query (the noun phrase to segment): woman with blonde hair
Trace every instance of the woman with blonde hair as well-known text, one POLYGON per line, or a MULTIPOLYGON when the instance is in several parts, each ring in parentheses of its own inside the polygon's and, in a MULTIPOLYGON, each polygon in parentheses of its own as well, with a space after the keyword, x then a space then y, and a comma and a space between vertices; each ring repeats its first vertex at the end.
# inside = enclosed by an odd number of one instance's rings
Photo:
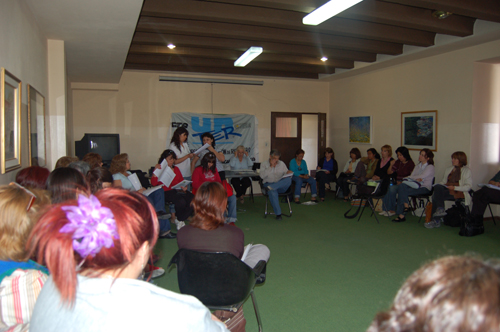
MULTIPOLYGON (((230 160, 230 166, 232 170, 248 170, 253 166, 253 162, 250 158, 244 146, 240 145, 235 151, 234 156, 230 160)), ((252 180, 248 177, 243 177, 239 178, 235 177, 231 179, 231 183, 235 189, 236 193, 236 198, 240 200, 240 203, 244 203, 244 196, 248 188, 252 185, 252 180)))
POLYGON ((151 256, 158 237, 158 223, 154 209, 140 193, 111 188, 100 191, 94 196, 79 195, 78 199, 54 205, 40 218, 28 242, 31 254, 36 254, 38 262, 45 262, 51 273, 36 303, 30 331, 131 331, 164 329, 167 321, 169 331, 227 331, 223 323, 213 320, 208 309, 194 297, 175 293, 138 279, 151 256))
MULTIPOLYGON (((123 188, 133 192, 136 191, 141 194, 146 190, 143 186, 137 191, 128 177, 133 174, 130 171, 131 165, 127 153, 123 153, 113 157, 110 167, 110 171, 113 177, 113 187, 123 188)), ((167 215, 165 205, 165 196, 163 190, 157 190, 150 193, 146 198, 153 206, 158 216, 161 220, 161 237, 171 239, 175 238, 175 234, 171 230, 170 222, 163 220, 162 217, 167 215)))
POLYGON ((30 260, 26 247, 27 240, 36 222, 38 215, 42 208, 50 203, 49 195, 44 191, 35 189, 31 191, 15 183, 8 185, 0 186, 0 330, 17 331, 28 331, 35 302, 42 288, 48 277, 48 272, 46 268, 30 260))

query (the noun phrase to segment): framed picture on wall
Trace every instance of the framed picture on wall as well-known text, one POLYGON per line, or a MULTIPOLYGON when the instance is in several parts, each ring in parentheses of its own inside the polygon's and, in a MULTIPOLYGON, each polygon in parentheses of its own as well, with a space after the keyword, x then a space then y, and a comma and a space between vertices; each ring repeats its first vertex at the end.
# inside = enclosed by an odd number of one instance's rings
POLYGON ((349 143, 364 144, 372 144, 372 116, 358 116, 356 117, 349 117, 349 143))
POLYGON ((406 112, 401 112, 401 144, 411 150, 419 150, 427 148, 433 151, 437 151, 437 110, 432 111, 406 112))
POLYGON ((5 68, 1 68, 0 77, 1 84, 0 101, 1 104, 0 119, 1 128, 0 133, 1 140, 0 153, 0 168, 1 174, 8 172, 21 167, 21 81, 11 74, 5 68))
POLYGON ((28 146, 29 148, 30 166, 40 166, 42 167, 46 165, 46 154, 45 131, 45 99, 43 95, 38 92, 35 88, 28 84, 27 86, 28 94, 28 126, 29 142, 28 146))

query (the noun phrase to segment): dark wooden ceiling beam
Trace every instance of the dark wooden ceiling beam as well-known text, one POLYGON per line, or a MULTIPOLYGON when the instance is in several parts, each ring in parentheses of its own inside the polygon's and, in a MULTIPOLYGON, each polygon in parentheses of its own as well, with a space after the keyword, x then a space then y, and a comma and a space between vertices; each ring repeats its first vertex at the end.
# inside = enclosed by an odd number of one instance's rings
POLYGON ((383 0, 383 1, 405 5, 426 8, 433 10, 440 10, 452 12, 452 13, 464 16, 473 17, 484 20, 496 22, 500 23, 500 1, 496 0, 383 0))
POLYGON ((424 8, 420 8, 375 0, 363 0, 363 1, 337 15, 341 17, 397 26, 402 26, 414 29, 436 32, 442 34, 458 36, 465 36, 472 35, 475 19, 457 15, 453 15, 444 20, 438 19, 432 16, 432 10, 424 8))
POLYGON ((400 27, 339 17, 334 17, 317 26, 310 26, 302 24, 302 19, 305 15, 304 13, 278 9, 246 6, 201 1, 179 0, 146 0, 143 7, 142 15, 147 16, 229 23, 261 26, 296 30, 361 38, 365 38, 377 40, 425 47, 433 45, 435 33, 407 28, 400 23, 400 27))
POLYGON ((325 56, 331 59, 339 59, 366 62, 374 62, 376 59, 376 53, 371 53, 330 48, 304 45, 265 42, 254 40, 243 40, 237 39, 193 36, 189 36, 176 34, 161 34, 142 32, 136 32, 132 41, 132 45, 144 44, 165 45, 172 43, 181 47, 208 47, 218 49, 229 49, 243 51, 247 49, 249 44, 263 47, 265 52, 305 56, 314 56, 318 58, 325 56))
POLYGON ((312 73, 301 73, 290 71, 264 70, 251 70, 247 68, 218 68, 215 70, 211 67, 195 67, 160 65, 150 65, 142 64, 126 63, 124 69, 139 70, 175 72, 205 73, 214 74, 221 74, 242 75, 257 76, 280 77, 310 79, 318 79, 318 74, 312 73))
POLYGON ((309 13, 315 9, 326 3, 329 0, 204 0, 210 2, 215 2, 235 4, 241 5, 280 9, 285 10, 296 11, 305 13, 309 13))
MULTIPOLYGON (((224 59, 212 59, 203 57, 187 56, 181 56, 174 54, 166 54, 162 55, 152 54, 129 54, 126 59, 126 63, 154 64, 155 65, 183 65, 186 67, 191 67, 196 66, 207 67, 230 68, 234 67, 234 60, 224 59)), ((244 68, 251 69, 260 69, 286 71, 304 72, 321 73, 332 73, 335 71, 335 67, 328 66, 310 65, 292 63, 262 62, 253 61, 244 68)))
MULTIPOLYGON (((431 16, 432 11, 436 9, 426 7, 418 8, 415 1, 406 1, 405 5, 391 2, 380 0, 364 0, 336 16, 365 21, 398 26, 403 26, 409 28, 435 32, 443 34, 458 36, 467 36, 472 34, 472 30, 475 19, 463 16, 455 15, 444 20, 439 20, 431 16)), ((208 2, 218 2, 250 6, 258 6, 277 9, 296 11, 304 13, 308 13, 324 4, 327 0, 272 0, 268 1, 264 0, 204 0, 208 2)))
MULTIPOLYGON (((402 53, 402 44, 365 39, 313 33, 283 29, 254 26, 212 22, 194 21, 168 18, 140 17, 136 30, 142 32, 169 33, 192 35, 242 39, 301 44, 312 46, 323 46, 344 49, 350 49, 358 51, 383 54, 398 55, 402 53)), ((250 46, 260 46, 258 45, 249 45, 250 46)))
MULTIPOLYGON (((243 51, 225 50, 213 49, 194 47, 177 47, 174 49, 170 49, 166 46, 144 45, 132 45, 129 51, 129 54, 150 54, 165 55, 167 54, 181 56, 188 56, 210 58, 222 58, 234 61, 242 55, 243 51)), ((354 61, 330 59, 324 62, 317 58, 281 54, 263 53, 251 62, 262 62, 285 63, 303 65, 301 64, 316 66, 336 68, 344 68, 349 69, 354 67, 354 61)))

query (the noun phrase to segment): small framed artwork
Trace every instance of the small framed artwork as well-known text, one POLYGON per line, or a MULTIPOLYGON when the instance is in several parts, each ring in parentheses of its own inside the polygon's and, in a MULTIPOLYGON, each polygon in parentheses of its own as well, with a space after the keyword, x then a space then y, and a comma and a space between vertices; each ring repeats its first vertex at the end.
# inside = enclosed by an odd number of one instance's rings
POLYGON ((46 155, 45 132, 45 99, 43 95, 38 92, 35 88, 28 84, 27 86, 28 94, 28 122, 29 144, 28 143, 30 160, 30 166, 40 166, 42 167, 46 165, 46 155))
POLYGON ((357 117, 349 117, 349 143, 366 144, 372 144, 372 116, 359 116, 357 117))
POLYGON ((0 134, 1 138, 0 161, 0 170, 1 174, 8 172, 21 167, 21 90, 22 88, 21 81, 11 74, 5 68, 1 68, 0 77, 1 82, 0 102, 1 103, 0 120, 1 127, 0 134))
POLYGON ((437 110, 432 111, 406 112, 401 112, 401 144, 411 150, 419 150, 427 148, 433 151, 437 151, 437 110))

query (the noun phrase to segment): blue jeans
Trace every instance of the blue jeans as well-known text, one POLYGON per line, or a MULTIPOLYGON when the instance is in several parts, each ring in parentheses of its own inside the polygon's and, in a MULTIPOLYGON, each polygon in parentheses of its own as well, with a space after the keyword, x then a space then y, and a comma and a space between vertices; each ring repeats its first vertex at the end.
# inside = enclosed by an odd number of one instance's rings
POLYGON ((302 186, 303 183, 307 183, 310 185, 311 191, 311 197, 316 197, 317 195, 316 185, 316 181, 314 178, 310 177, 307 179, 302 178, 298 176, 293 176, 291 181, 295 182, 295 189, 294 196, 295 198, 299 198, 301 194, 301 190, 302 186))
POLYGON ((409 202, 408 201, 408 196, 413 195, 423 194, 427 194, 430 192, 427 188, 423 187, 416 189, 410 187, 404 184, 402 184, 398 186, 398 192, 397 190, 398 196, 397 209, 396 213, 401 216, 404 212, 404 204, 409 202))
POLYGON ((286 192, 289 187, 290 187, 291 183, 291 177, 287 177, 289 178, 282 179, 277 182, 273 183, 265 183, 263 184, 267 191, 271 205, 273 208, 274 212, 277 216, 282 214, 281 213, 281 209, 279 203, 279 198, 278 194, 286 192), (266 188, 268 187, 272 188, 270 189, 266 188))
POLYGON ((148 196, 145 196, 148 200, 153 206, 156 212, 166 212, 165 205, 164 190, 160 189, 153 192, 148 196))
POLYGON ((226 221, 227 223, 232 222, 236 222, 237 218, 236 206, 236 198, 234 194, 233 195, 227 198, 228 204, 227 206, 228 208, 226 221))
POLYGON ((393 184, 395 185, 390 185, 386 194, 383 199, 383 210, 386 211, 396 211, 396 200, 398 191, 398 187, 402 185, 397 185, 393 184))
POLYGON ((159 230, 160 234, 171 230, 170 219, 158 219, 159 223, 159 230))

